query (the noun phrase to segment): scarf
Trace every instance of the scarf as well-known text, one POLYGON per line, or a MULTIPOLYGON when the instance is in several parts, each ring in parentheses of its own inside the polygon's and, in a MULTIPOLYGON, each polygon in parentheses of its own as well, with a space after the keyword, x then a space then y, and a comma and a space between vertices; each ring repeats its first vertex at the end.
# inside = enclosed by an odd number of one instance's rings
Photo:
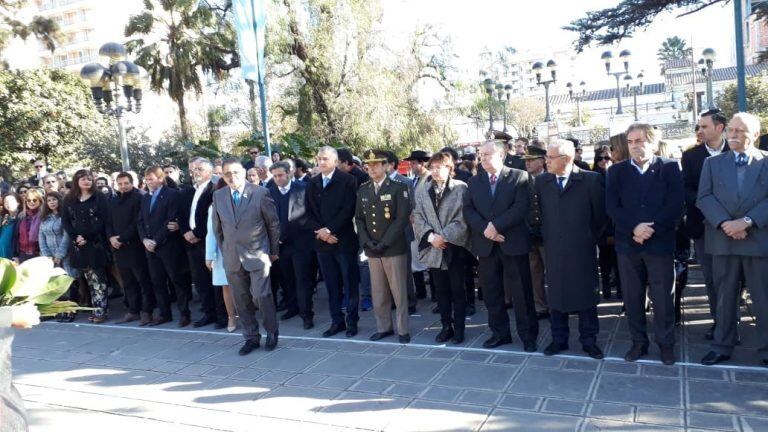
POLYGON ((33 210, 26 210, 25 214, 21 222, 19 234, 19 247, 21 252, 30 255, 38 254, 39 248, 39 230, 41 222, 40 213, 40 208, 33 210))

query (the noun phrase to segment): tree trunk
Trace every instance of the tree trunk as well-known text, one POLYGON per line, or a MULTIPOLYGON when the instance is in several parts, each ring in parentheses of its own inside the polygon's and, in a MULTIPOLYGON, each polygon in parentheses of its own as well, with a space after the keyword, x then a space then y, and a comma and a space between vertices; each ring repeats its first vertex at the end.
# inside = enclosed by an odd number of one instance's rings
POLYGON ((187 116, 184 99, 184 93, 182 92, 180 96, 176 101, 179 111, 179 122, 181 136, 182 140, 186 143, 190 139, 188 127, 187 116))
POLYGON ((260 124, 258 108, 256 100, 256 88, 255 90, 256 83, 252 80, 246 80, 249 90, 249 104, 250 110, 251 130, 253 134, 260 130, 259 127, 260 124))

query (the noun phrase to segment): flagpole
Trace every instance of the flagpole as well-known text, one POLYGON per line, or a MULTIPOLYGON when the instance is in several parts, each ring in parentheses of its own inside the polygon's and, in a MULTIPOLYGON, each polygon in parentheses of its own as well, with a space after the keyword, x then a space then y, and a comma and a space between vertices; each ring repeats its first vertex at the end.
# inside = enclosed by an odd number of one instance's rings
MULTIPOLYGON (((261 62, 257 61, 257 82, 259 90, 259 95, 261 112, 262 130, 264 139, 266 155, 271 157, 271 147, 269 133, 267 114, 266 96, 265 92, 264 77, 264 71, 261 70, 261 62)), ((253 18, 253 30, 257 45, 257 60, 258 58, 258 49, 264 49, 264 47, 258 47, 258 32, 254 0, 251 0, 251 14, 253 18)))

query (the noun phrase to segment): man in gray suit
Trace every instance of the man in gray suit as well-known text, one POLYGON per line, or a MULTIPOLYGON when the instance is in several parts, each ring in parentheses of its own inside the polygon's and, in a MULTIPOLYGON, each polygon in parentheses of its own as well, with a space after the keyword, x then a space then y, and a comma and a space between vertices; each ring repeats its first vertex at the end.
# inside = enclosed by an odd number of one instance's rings
POLYGON ((246 355, 259 346, 261 337, 255 314, 254 303, 258 303, 258 307, 262 311, 264 328, 267 332, 266 350, 273 350, 277 344, 278 330, 275 304, 273 298, 270 281, 270 270, 272 263, 277 260, 280 235, 279 220, 275 204, 266 188, 246 182, 246 172, 239 159, 228 159, 223 162, 223 176, 228 186, 214 192, 212 207, 212 219, 214 232, 216 239, 222 250, 226 275, 234 294, 235 308, 242 326, 245 342, 239 352, 240 355, 246 355))
POLYGON ((758 351, 764 365, 768 366, 768 229, 768 165, 765 152, 756 148, 760 132, 760 122, 756 116, 745 113, 736 113, 730 121, 726 129, 728 144, 731 151, 707 158, 703 165, 697 201, 697 206, 702 212, 706 220, 705 234, 706 252, 713 256, 713 279, 716 295, 716 324, 712 349, 701 361, 703 365, 713 365, 729 359, 737 340, 737 316, 739 305, 740 277, 743 272, 752 300, 760 339, 758 351))

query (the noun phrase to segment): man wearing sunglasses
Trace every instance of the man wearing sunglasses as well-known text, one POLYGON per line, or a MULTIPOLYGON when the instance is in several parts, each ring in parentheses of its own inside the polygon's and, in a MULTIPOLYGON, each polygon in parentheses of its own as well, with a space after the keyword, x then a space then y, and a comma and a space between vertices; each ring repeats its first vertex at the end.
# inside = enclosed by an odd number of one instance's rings
POLYGON ((255 164, 257 159, 260 155, 260 151, 258 148, 254 147, 249 149, 249 155, 251 159, 246 162, 245 162, 243 166, 246 172, 251 169, 255 168, 255 164))
POLYGON ((27 181, 34 186, 44 186, 43 180, 48 173, 44 161, 40 160, 35 160, 33 165, 35 170, 35 174, 31 176, 27 181))

